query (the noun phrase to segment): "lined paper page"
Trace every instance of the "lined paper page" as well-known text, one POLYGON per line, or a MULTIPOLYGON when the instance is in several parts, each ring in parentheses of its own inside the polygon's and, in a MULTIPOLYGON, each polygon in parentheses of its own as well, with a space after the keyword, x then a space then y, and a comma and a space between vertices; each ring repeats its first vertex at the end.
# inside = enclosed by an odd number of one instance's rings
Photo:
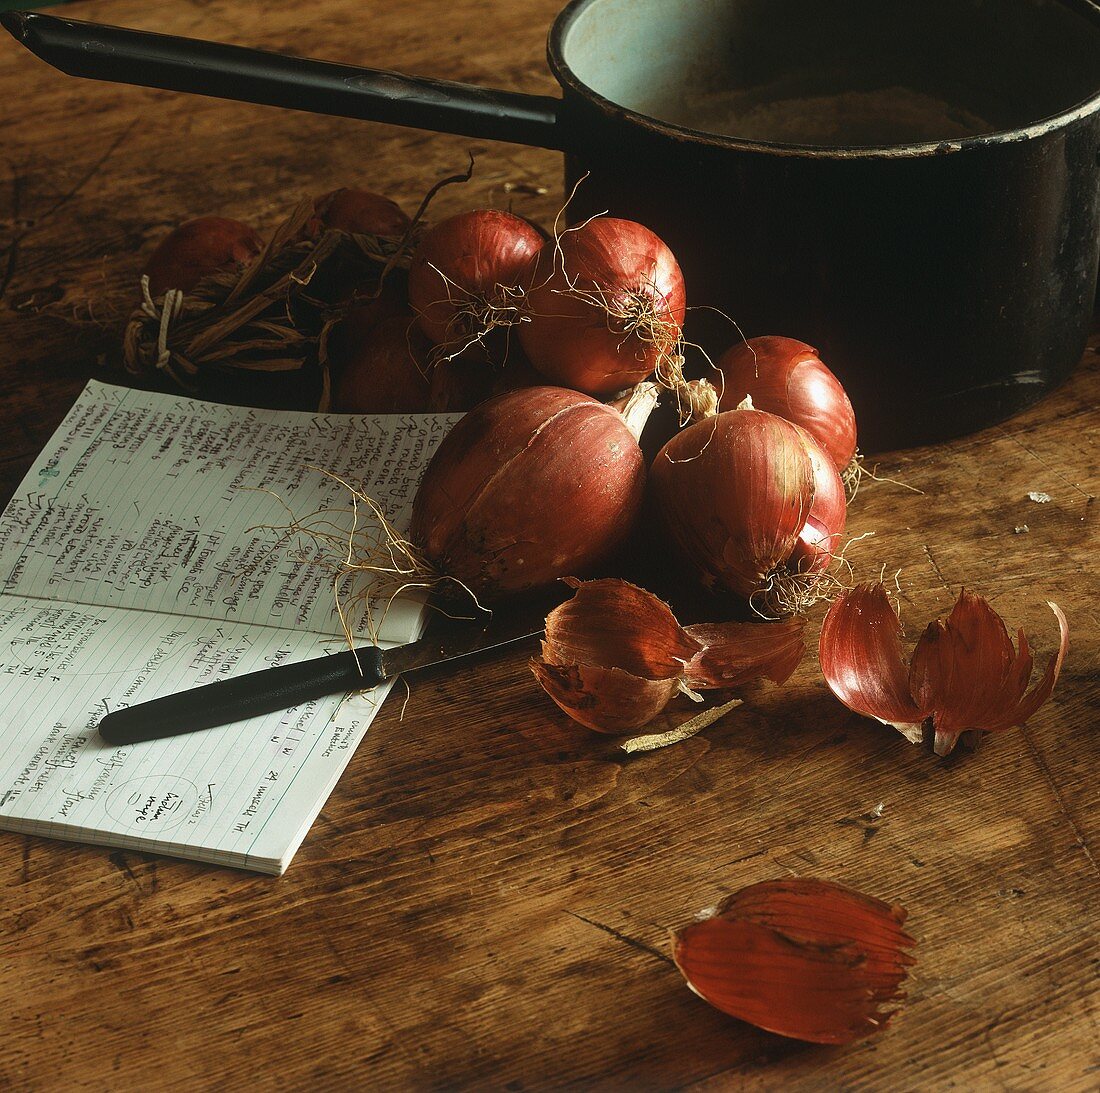
POLYGON ((341 695, 310 702, 293 709, 187 735, 124 746, 106 744, 95 733, 99 720, 110 710, 249 671, 320 655, 335 644, 319 635, 114 608, 105 609, 0 596, 0 828, 182 856, 270 872, 283 871, 362 738, 390 685, 342 703, 341 695))
MULTIPOLYGON (((261 487, 279 495, 298 519, 325 508, 341 530, 352 527, 346 488, 310 466, 319 466, 351 481, 379 503, 398 529, 407 530, 414 491, 428 459, 456 417, 452 415, 327 415, 239 408, 111 386, 91 381, 0 517, 0 592, 100 606, 121 607, 335 634, 341 633, 328 569, 300 562, 293 545, 278 547, 278 535, 255 526, 288 524, 288 510, 261 487)), ((414 639, 423 625, 423 603, 407 596, 392 603, 379 636, 396 643, 414 639)))
MULTIPOLYGON (((287 523, 288 511, 260 486, 278 494, 299 519, 323 508, 340 527, 351 528, 345 488, 309 466, 319 465, 351 481, 379 503, 397 528, 406 530, 418 477, 454 416, 360 417, 252 410, 92 383, 86 388, 0 518, 0 828, 177 855, 271 872, 284 870, 367 729, 389 686, 344 700, 338 695, 220 728, 122 747, 102 743, 95 728, 108 711, 272 665, 304 660, 344 646, 327 569, 302 563, 291 548, 255 525, 287 523)), ((394 603, 380 635, 387 644, 415 639, 422 629, 424 606, 414 598, 394 603)))

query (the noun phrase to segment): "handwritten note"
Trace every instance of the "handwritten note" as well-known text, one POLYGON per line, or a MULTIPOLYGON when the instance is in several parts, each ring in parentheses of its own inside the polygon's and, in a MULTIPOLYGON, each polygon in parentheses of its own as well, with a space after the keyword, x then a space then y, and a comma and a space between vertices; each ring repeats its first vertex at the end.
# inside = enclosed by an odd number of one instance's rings
MULTIPOLYGON (((287 413, 230 407, 91 383, 0 517, 0 592, 97 605, 133 608, 339 634, 329 572, 322 564, 303 565, 293 551, 274 549, 280 536, 268 529, 323 509, 342 527, 351 528, 350 495, 345 487, 318 467, 350 481, 380 504, 394 524, 406 529, 417 482, 432 452, 455 418, 445 415, 359 417, 287 413)), ((382 638, 406 642, 420 627, 423 607, 414 600, 402 600, 387 615, 382 638)))
MULTIPOLYGON (((362 418, 233 408, 91 383, 0 517, 0 828, 150 850, 274 872, 284 870, 369 725, 388 688, 345 700, 336 696, 217 729, 126 747, 107 746, 95 733, 99 719, 112 709, 261 668, 305 659, 340 649, 328 571, 298 561, 263 525, 285 523, 286 511, 270 489, 301 515, 323 508, 350 522, 341 485, 309 466, 322 466, 353 481, 380 503, 398 528, 407 526, 412 497, 426 462, 453 419, 443 416, 362 418)), ((413 640, 423 625, 423 604, 405 599, 389 610, 382 636, 386 643, 413 640)))

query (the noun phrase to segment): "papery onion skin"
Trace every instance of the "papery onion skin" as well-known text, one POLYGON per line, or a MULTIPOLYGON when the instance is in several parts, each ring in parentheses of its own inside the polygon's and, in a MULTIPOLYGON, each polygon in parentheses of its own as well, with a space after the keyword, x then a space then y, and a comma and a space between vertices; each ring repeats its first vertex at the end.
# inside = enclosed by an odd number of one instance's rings
POLYGON ((840 595, 831 605, 823 621, 819 641, 819 660, 822 672, 831 691, 849 709, 892 726, 913 742, 920 742, 926 710, 914 702, 910 692, 908 670, 902 658, 901 638, 903 630, 884 586, 878 583, 858 585, 840 595))
POLYGON ((684 428, 667 443, 652 464, 650 480, 655 506, 666 534, 698 572, 706 587, 720 587, 748 599, 765 586, 771 574, 787 566, 814 500, 813 466, 805 446, 794 425, 769 413, 747 409, 724 412, 684 428))
POLYGON ((658 680, 645 679, 619 669, 577 664, 560 665, 547 660, 544 646, 543 660, 532 658, 529 664, 541 687, 568 716, 591 730, 606 734, 619 734, 629 732, 646 725, 656 717, 680 690, 677 678, 658 680))
POLYGON ((486 330, 480 329, 477 316, 487 307, 512 306, 502 290, 524 288, 529 282, 532 259, 544 242, 538 230, 524 219, 500 210, 473 210, 442 220, 426 232, 415 252, 409 272, 409 298, 423 332, 434 344, 461 347, 464 340, 471 343, 486 330))
POLYGON ((785 683, 797 668, 805 653, 804 629, 806 620, 799 615, 785 620, 763 623, 734 622, 693 624, 685 628, 687 634, 704 645, 703 650, 694 656, 685 669, 685 683, 694 690, 735 687, 764 676, 778 685, 785 683))
POLYGON ((904 909, 831 883, 803 877, 755 884, 731 896, 706 917, 673 934, 673 957, 692 990, 718 1009, 774 1033, 815 1043, 846 1044, 885 1029, 894 1011, 882 1009, 905 998, 899 988, 915 958, 906 951, 916 943, 901 927, 907 917, 904 909))
POLYGON ((584 581, 568 578, 565 582, 576 590, 573 597, 557 607, 546 617, 544 657, 560 664, 583 663, 614 667, 647 679, 678 678, 684 671, 686 664, 703 651, 704 645, 681 627, 669 606, 651 592, 618 578, 584 581))
POLYGON ((843 472, 855 457, 857 445, 856 419, 851 403, 841 383, 823 362, 814 347, 795 339, 779 336, 763 336, 735 345, 719 358, 717 365, 723 376, 723 392, 719 410, 732 409, 748 394, 756 408, 770 412, 805 428, 831 458, 839 471, 843 472))
POLYGON ((922 739, 922 720, 931 716, 935 732, 935 752, 940 755, 949 755, 963 731, 1000 731, 1027 721, 1050 697, 1068 650, 1069 632, 1067 619, 1057 604, 1048 603, 1059 625, 1059 648, 1050 658, 1044 678, 1027 693, 1034 663, 1024 631, 1019 631, 1019 652, 1015 650, 1002 619, 982 597, 962 591, 948 619, 931 622, 918 641, 907 672, 899 643, 901 629, 883 585, 860 585, 838 597, 823 620, 820 642, 820 663, 827 683, 837 698, 854 711, 892 725, 914 743, 922 739))
POLYGON ((1058 651, 1049 660, 1046 673, 1030 694, 1025 694, 1033 669, 1033 660, 1025 633, 1020 629, 1018 654, 1002 619, 983 598, 963 590, 946 622, 940 619, 930 624, 918 641, 911 663, 909 685, 914 698, 928 710, 934 721, 936 754, 949 755, 962 732, 969 730, 1000 731, 1025 722, 1050 697, 1068 650, 1068 621, 1057 604, 1048 603, 1058 621, 1060 636, 1058 651))
POLYGON ((681 627, 669 606, 650 592, 617 577, 583 582, 566 579, 576 590, 574 597, 553 610, 547 617, 541 659, 533 658, 529 665, 541 686, 567 715, 587 727, 602 733, 623 733, 648 724, 686 685, 694 690, 726 689, 765 676, 782 683, 794 671, 804 651, 802 618, 773 624, 717 623, 681 627))
POLYGON ((411 535, 437 571, 461 582, 485 599, 547 586, 561 577, 591 569, 620 546, 638 519, 647 471, 637 441, 617 411, 579 393, 558 388, 536 387, 505 393, 482 404, 459 421, 438 448, 426 470, 414 502, 411 535))
POLYGON ((337 412, 367 414, 418 413, 428 410, 429 390, 426 347, 418 346, 419 333, 412 329, 412 315, 396 315, 376 323, 368 322, 366 333, 360 334, 352 315, 330 334, 330 352, 339 369, 334 396, 334 408, 337 412))
POLYGON ((397 204, 388 198, 372 192, 349 188, 341 188, 321 196, 315 201, 315 213, 317 226, 340 230, 352 234, 367 234, 398 238, 403 237, 411 226, 411 220, 397 204))
POLYGON ((162 296, 169 288, 188 293, 202 280, 215 273, 251 262, 263 250, 263 240, 251 227, 237 220, 212 216, 194 219, 181 224, 160 242, 146 263, 142 274, 149 277, 149 290, 153 297, 162 296))
POLYGON ((814 489, 813 501, 787 566, 796 573, 809 574, 820 573, 828 567, 834 555, 843 545, 842 538, 846 524, 847 502, 844 484, 835 464, 807 431, 797 426, 813 467, 814 489))
POLYGON ((687 309, 683 274, 671 250, 650 230, 632 221, 601 217, 566 232, 540 249, 530 275, 525 320, 519 327, 520 340, 533 365, 551 381, 597 396, 611 395, 646 378, 676 346, 687 309), (652 320, 633 334, 623 316, 640 307, 652 320))

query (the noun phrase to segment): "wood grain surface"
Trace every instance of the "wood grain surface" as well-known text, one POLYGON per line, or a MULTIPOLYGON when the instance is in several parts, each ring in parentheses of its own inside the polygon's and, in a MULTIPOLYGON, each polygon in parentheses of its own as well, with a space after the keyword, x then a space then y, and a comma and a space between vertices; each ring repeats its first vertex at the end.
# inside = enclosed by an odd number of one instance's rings
MULTIPOLYGON (((1071 380, 1039 406, 1002 426, 941 447, 884 455, 880 471, 924 492, 868 482, 850 513, 852 533, 876 532, 851 551, 860 578, 900 570, 903 621, 913 637, 966 586, 983 594, 1047 654, 1056 633, 1044 599, 1060 602, 1072 624, 1071 651, 1055 698, 1029 724, 943 762, 831 700, 811 655, 786 688, 750 688, 744 705, 689 743, 632 759, 566 720, 535 687, 521 653, 418 680, 403 716, 394 698, 376 721, 286 876, 274 879, 149 856, 0 834, 1 1088, 22 1089, 606 1088, 1095 1089, 1100 1075, 1095 990, 1100 821, 1096 732, 1097 352, 1092 348, 1071 380), (919 947, 906 1010, 886 1034, 846 1049, 813 1048, 766 1034, 717 1013, 689 992, 668 957, 668 932, 735 887, 786 874, 829 878, 906 905, 919 947), (1049 492, 1049 505, 1028 501, 1029 490, 1049 492)), ((560 158, 547 152, 64 78, 4 38, 0 43, 0 397, 0 486, 5 500, 89 376, 116 379, 118 324, 151 243, 178 220, 215 211, 270 229, 298 197, 357 182, 414 206, 429 184, 478 157, 474 181, 439 196, 437 214, 489 203, 548 220, 560 202, 560 158)), ((71 15, 537 92, 552 92, 542 42, 558 0, 317 1, 103 0, 69 5, 71 15)))

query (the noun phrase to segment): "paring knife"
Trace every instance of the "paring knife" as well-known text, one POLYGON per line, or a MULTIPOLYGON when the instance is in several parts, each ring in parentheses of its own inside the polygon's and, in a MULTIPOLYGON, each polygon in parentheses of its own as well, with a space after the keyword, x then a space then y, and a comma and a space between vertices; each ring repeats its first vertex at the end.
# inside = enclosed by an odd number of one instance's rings
POLYGON ((542 626, 532 629, 532 613, 522 616, 459 623, 449 622, 418 641, 385 650, 370 646, 261 670, 109 712, 97 725, 100 737, 110 744, 131 744, 209 728, 292 707, 328 695, 370 689, 382 683, 440 663, 464 660, 542 635, 542 626))

